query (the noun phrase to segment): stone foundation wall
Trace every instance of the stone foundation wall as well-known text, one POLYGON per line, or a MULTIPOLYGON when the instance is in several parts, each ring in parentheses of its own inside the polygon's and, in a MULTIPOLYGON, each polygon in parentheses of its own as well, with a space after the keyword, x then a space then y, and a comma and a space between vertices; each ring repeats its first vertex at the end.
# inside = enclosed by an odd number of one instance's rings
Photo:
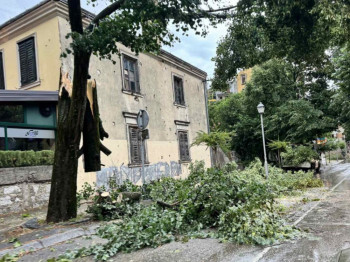
POLYGON ((52 171, 52 166, 34 166, 32 167, 0 168, 0 214, 3 214, 13 212, 21 212, 28 209, 36 208, 45 206, 48 202, 50 190, 50 183, 52 171))

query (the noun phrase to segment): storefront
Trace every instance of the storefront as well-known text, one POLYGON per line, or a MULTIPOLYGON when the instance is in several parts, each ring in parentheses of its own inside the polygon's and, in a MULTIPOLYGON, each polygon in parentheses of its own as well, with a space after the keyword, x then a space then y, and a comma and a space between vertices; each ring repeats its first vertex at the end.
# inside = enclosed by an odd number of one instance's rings
POLYGON ((21 150, 19 151, 32 150, 36 151, 45 150, 53 150, 54 148, 56 125, 56 110, 58 98, 58 92, 46 91, 0 91, 0 150, 21 150))

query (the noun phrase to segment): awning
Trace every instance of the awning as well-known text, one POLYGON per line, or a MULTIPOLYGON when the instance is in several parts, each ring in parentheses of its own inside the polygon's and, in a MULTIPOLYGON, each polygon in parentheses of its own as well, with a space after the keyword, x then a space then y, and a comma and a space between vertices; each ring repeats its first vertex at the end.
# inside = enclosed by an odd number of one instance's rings
POLYGON ((58 101, 58 91, 38 91, 18 90, 0 90, 0 102, 38 102, 42 101, 45 102, 49 101, 56 102, 58 101))

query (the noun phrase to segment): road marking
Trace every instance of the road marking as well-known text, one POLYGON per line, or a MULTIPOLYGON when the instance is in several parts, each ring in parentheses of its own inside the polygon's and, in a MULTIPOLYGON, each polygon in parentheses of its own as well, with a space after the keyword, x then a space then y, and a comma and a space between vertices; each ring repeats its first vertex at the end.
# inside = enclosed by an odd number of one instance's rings
MULTIPOLYGON (((301 221, 314 209, 321 203, 323 202, 321 201, 319 201, 312 207, 307 211, 292 224, 293 225, 295 226, 296 225, 301 221)), ((254 262, 258 262, 271 248, 271 246, 265 248, 251 261, 254 262)), ((326 193, 323 199, 321 200, 325 200, 340 184, 344 182, 348 177, 344 177, 340 182, 330 189, 330 191, 326 193)))

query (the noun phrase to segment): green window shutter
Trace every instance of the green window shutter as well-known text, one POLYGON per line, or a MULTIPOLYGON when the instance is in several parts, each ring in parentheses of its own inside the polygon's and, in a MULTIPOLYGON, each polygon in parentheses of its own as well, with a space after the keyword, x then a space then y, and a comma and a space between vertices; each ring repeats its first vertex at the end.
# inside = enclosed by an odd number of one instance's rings
POLYGON ((36 65, 35 48, 34 37, 31 37, 19 43, 18 44, 18 48, 19 56, 20 68, 21 84, 22 86, 37 81, 37 70, 36 65))
POLYGON ((4 53, 0 52, 0 90, 1 90, 5 89, 5 85, 4 72, 3 57, 3 54, 4 53))

